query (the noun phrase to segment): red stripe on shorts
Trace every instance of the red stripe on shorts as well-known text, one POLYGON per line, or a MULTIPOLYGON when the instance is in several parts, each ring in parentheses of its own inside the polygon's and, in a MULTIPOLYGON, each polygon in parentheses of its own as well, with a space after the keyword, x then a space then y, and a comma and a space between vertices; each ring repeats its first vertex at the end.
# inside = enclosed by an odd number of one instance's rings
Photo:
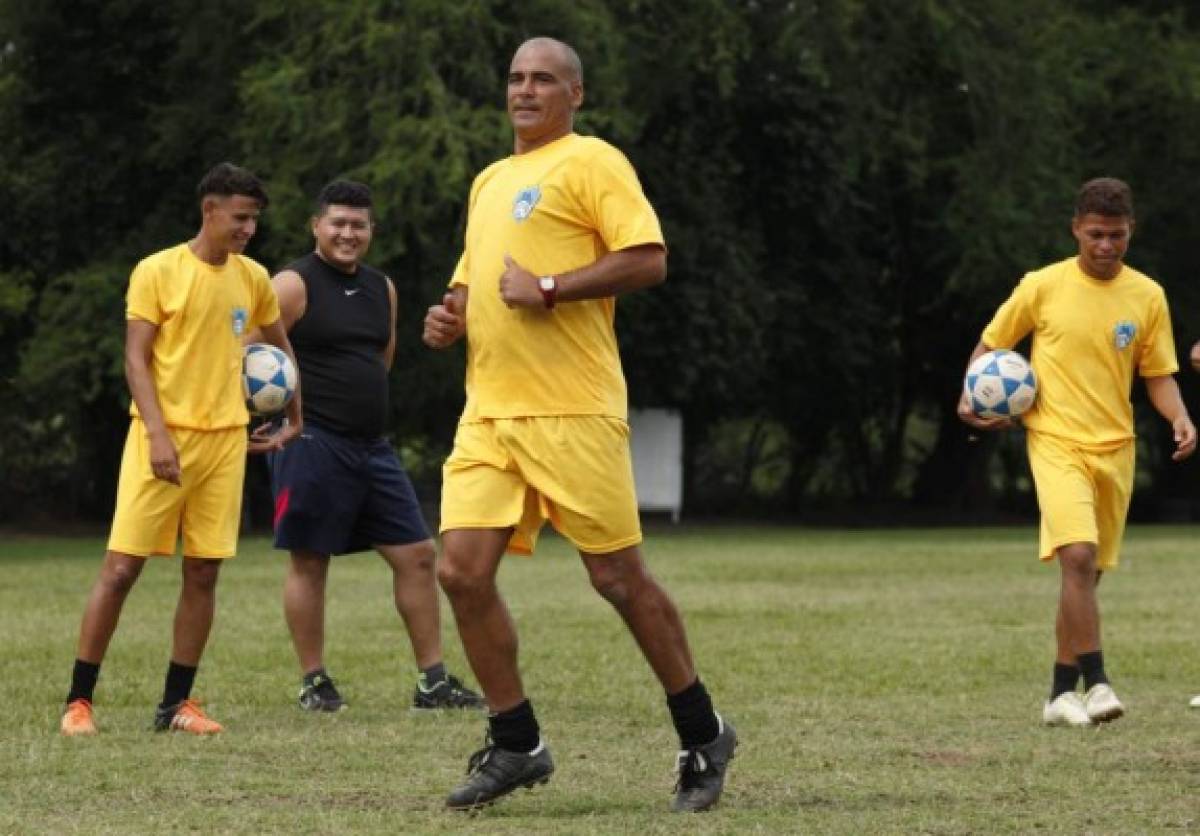
POLYGON ((289 505, 290 495, 290 487, 285 487, 278 496, 275 503, 273 526, 277 529, 283 516, 285 515, 289 505))

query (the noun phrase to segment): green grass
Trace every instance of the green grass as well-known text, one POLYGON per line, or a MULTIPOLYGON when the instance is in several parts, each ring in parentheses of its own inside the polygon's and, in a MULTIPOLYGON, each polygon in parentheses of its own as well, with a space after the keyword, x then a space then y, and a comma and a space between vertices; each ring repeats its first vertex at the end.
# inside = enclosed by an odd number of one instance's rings
MULTIPOLYGON (((260 538, 244 541, 242 555, 223 569, 217 621, 196 690, 228 732, 210 740, 148 731, 165 670, 178 577, 178 561, 154 561, 129 600, 97 690, 98 738, 65 740, 56 733, 84 599, 100 562, 100 540, 5 537, 0 546, 0 832, 8 833, 856 833, 1190 832, 1200 830, 1200 712, 1188 713, 1187 697, 1200 686, 1193 531, 1136 527, 1129 532, 1121 568, 1100 587, 1109 670, 1130 714, 1100 730, 1045 729, 1038 725, 1053 655, 1052 621, 1058 570, 1037 564, 1030 529, 848 532, 768 528, 653 528, 645 551, 684 612, 699 667, 721 710, 737 723, 742 742, 720 811, 695 818, 668 814, 675 742, 661 693, 619 621, 590 589, 578 561, 558 538, 547 538, 537 558, 507 560, 501 580, 521 632, 524 676, 559 768, 551 783, 470 818, 441 811, 441 802, 483 736, 480 716, 422 716, 406 711, 415 672, 381 560, 365 556, 338 560, 331 574, 327 659, 353 707, 338 716, 309 716, 294 707, 298 676, 279 601, 285 559, 260 538)), ((455 671, 466 667, 447 613, 446 654, 455 671)))

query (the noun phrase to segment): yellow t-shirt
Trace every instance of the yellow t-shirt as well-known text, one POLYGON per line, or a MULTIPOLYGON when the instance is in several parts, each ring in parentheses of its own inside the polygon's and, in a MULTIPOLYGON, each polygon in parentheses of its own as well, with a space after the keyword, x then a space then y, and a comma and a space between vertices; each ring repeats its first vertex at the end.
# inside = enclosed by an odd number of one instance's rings
POLYGON ((1098 280, 1084 274, 1073 257, 1026 275, 983 332, 982 340, 989 348, 1010 348, 1032 331, 1033 337, 1031 363, 1038 380, 1039 394, 1034 406, 1022 420, 1027 429, 1062 437, 1091 450, 1114 449, 1135 436, 1130 396, 1134 371, 1146 378, 1172 374, 1178 370, 1167 302, 1162 288, 1150 278, 1126 265, 1112 280, 1098 280))
MULTIPOLYGON (((243 398, 240 373, 243 354, 241 338, 249 330, 273 323, 281 317, 277 299, 265 268, 250 259, 233 253, 219 268, 199 260, 186 243, 145 257, 133 270, 127 295, 126 319, 144 320, 160 327, 153 344, 152 375, 167 426, 204 430, 245 426, 249 419, 243 398)), ((138 416, 136 404, 131 404, 131 415, 138 416)))
POLYGON ((659 222, 628 160, 616 149, 602 140, 571 134, 536 150, 497 161, 478 175, 471 190, 464 250, 450 285, 468 285, 466 403, 462 420, 594 413, 626 419, 627 397, 614 329, 615 298, 563 302, 552 309, 508 309, 498 294, 505 253, 536 276, 555 275, 588 265, 609 252, 645 244, 664 244, 659 222))

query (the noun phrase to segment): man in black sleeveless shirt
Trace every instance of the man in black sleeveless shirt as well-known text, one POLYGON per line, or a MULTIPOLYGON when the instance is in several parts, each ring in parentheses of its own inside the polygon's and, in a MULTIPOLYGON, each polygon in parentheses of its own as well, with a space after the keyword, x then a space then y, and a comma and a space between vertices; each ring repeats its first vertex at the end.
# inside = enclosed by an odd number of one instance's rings
POLYGON ((397 296, 390 278, 361 262, 372 238, 371 195, 365 184, 335 179, 320 192, 312 225, 316 250, 289 265, 273 278, 284 324, 294 347, 304 388, 304 431, 295 443, 271 459, 276 547, 291 551, 284 593, 285 615, 304 677, 298 703, 311 711, 336 711, 346 706, 323 663, 325 590, 330 556, 375 549, 392 568, 395 605, 406 626, 420 674, 412 703, 415 709, 482 708, 483 700, 444 669, 441 644, 438 595, 434 571, 435 550, 409 479, 385 435, 388 407, 388 373, 394 357, 397 296))

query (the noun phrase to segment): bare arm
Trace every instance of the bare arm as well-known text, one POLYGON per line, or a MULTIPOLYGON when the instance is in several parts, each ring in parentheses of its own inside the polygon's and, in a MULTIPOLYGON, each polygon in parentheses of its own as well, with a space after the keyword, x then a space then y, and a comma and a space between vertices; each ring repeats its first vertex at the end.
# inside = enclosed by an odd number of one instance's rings
POLYGON ((394 284, 391 279, 385 276, 389 302, 389 338, 383 354, 383 361, 386 369, 390 371, 393 365, 396 345, 397 296, 394 284))
MULTIPOLYGON (((556 297, 558 303, 610 297, 660 284, 665 281, 667 270, 666 250, 659 244, 645 244, 607 253, 589 265, 554 276, 558 286, 556 297)), ((511 307, 540 307, 545 303, 537 284, 537 277, 506 255, 504 269, 500 279, 500 294, 504 302, 511 307)))
POLYGON ((158 326, 145 320, 128 319, 125 348, 125 375, 131 394, 148 435, 150 446, 151 465, 154 477, 180 486, 181 472, 178 453, 167 429, 152 374, 153 345, 159 330, 158 326))
POLYGON ((1178 385, 1173 374, 1144 378, 1148 397, 1155 408, 1172 426, 1176 448, 1172 456, 1173 461, 1180 461, 1190 456, 1195 451, 1197 440, 1197 433, 1183 402, 1178 385))
POLYGON ((456 285, 443 296, 442 304, 431 306, 428 310, 424 323, 422 338, 426 346, 439 349, 449 347, 466 333, 466 318, 469 290, 466 285, 456 285))
MULTIPOLYGON (((280 310, 280 320, 285 331, 290 332, 296 321, 305 314, 307 302, 306 287, 302 278, 295 271, 285 270, 273 276, 272 285, 276 293, 280 310)), ((250 332, 243 337, 243 343, 247 345, 266 341, 263 334, 263 329, 259 328, 250 332)))
MULTIPOLYGON (((991 418, 983 418, 976 414, 972 408, 970 397, 963 388, 956 410, 958 416, 963 422, 976 429, 988 431, 1006 429, 1015 426, 1013 419, 1003 417, 991 418)), ((981 356, 992 349, 980 340, 968 360, 967 368, 981 356)))

